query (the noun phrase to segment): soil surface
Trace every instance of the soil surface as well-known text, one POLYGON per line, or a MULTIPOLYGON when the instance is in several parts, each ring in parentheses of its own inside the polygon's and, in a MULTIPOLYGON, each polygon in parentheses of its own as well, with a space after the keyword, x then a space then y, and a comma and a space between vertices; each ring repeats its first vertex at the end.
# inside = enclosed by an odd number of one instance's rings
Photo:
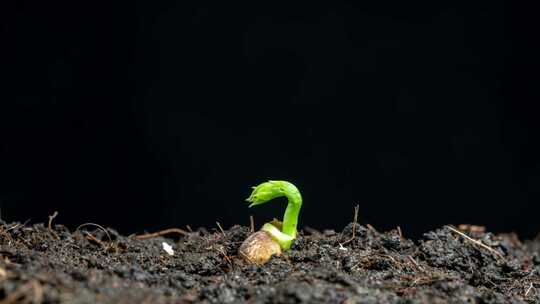
POLYGON ((379 232, 373 228, 351 223, 343 231, 301 232, 293 247, 282 256, 273 258, 263 266, 250 265, 238 256, 237 251, 241 243, 251 233, 248 227, 234 226, 225 231, 204 229, 179 235, 139 239, 134 236, 122 236, 112 229, 102 229, 90 224, 70 232, 65 226, 41 224, 0 223, 0 303, 288 303, 540 303, 540 240, 520 242, 514 234, 498 235, 483 232, 479 227, 463 228, 459 231, 447 226, 426 234, 416 242, 403 238, 398 230, 379 232), (164 248, 163 241, 172 246, 174 254, 170 255, 164 248))

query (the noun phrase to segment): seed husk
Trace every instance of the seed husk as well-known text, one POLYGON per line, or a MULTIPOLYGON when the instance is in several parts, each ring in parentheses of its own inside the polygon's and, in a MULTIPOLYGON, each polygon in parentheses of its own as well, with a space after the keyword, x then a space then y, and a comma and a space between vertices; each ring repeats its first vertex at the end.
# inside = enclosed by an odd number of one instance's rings
POLYGON ((239 255, 244 258, 248 262, 260 265, 264 264, 270 260, 273 255, 281 255, 281 248, 279 244, 274 240, 268 232, 264 231, 257 231, 249 236, 242 244, 239 249, 239 255))

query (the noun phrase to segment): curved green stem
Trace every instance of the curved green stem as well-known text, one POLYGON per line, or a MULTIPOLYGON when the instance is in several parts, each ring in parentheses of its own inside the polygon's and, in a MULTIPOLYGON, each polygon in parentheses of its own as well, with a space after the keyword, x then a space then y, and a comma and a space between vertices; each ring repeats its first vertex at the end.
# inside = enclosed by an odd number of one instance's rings
POLYGON ((288 200, 288 204, 283 219, 282 230, 270 223, 265 224, 262 229, 270 233, 283 249, 289 249, 292 244, 292 242, 296 237, 299 213, 302 205, 302 198, 300 192, 292 183, 285 181, 269 181, 252 188, 254 189, 247 201, 251 202, 250 207, 265 203, 275 198, 285 196, 288 200))

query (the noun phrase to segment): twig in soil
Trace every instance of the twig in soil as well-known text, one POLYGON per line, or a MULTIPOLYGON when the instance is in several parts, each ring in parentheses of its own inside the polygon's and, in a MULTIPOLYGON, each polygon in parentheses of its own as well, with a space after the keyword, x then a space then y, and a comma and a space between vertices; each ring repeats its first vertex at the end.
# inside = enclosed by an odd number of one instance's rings
POLYGON ((3 225, 0 229, 0 234, 4 236, 8 239, 9 242, 14 242, 14 240, 8 232, 7 231, 9 230, 5 230, 3 225))
POLYGON ((231 271, 234 270, 234 266, 232 260, 230 258, 222 248, 217 248, 217 251, 222 254, 228 263, 231 269, 231 271))
POLYGON ((359 257, 359 261, 352 266, 351 269, 352 270, 359 267, 361 264, 365 262, 365 258, 369 256, 368 255, 364 255, 359 257))
POLYGON ((6 229, 6 233, 7 232, 11 230, 16 228, 22 224, 19 223, 17 223, 12 226, 6 229))
POLYGON ((457 277, 433 276, 422 276, 424 277, 419 277, 415 279, 411 284, 416 286, 419 285, 424 285, 447 280, 452 281, 458 280, 461 279, 457 277))
POLYGON ((397 226, 397 231, 400 238, 402 241, 404 238, 401 228, 399 227, 401 226, 397 226))
POLYGON ((22 237, 18 237, 17 239, 18 241, 20 240, 24 241, 22 242, 26 244, 26 246, 28 246, 30 248, 34 247, 33 246, 29 241, 22 237))
POLYGON ((29 219, 27 220, 23 223, 22 224, 18 223, 17 223, 7 229, 6 228, 6 232, 16 228, 20 226, 22 227, 26 226, 26 224, 31 220, 29 219))
POLYGON ((352 237, 344 242, 340 243, 341 247, 346 244, 354 240, 355 236, 356 227, 358 218, 359 206, 360 205, 356 205, 354 208, 354 213, 352 231, 352 237))
POLYGON ((491 287, 495 287, 498 285, 496 284, 488 278, 484 279, 493 286, 491 287))
POLYGON ((377 234, 379 234, 379 233, 372 225, 368 224, 365 226, 370 230, 377 234))
POLYGON ((58 214, 58 212, 56 211, 51 215, 49 216, 48 225, 48 230, 56 239, 60 239, 58 235, 52 228, 52 222, 54 219, 58 214))
MULTIPOLYGON (((526 291, 524 295, 526 297, 527 297, 529 293, 533 288, 534 287, 532 282, 531 284, 530 282, 530 285, 528 289, 526 291)), ((536 289, 535 290, 536 292, 536 289)))
POLYGON ((250 215, 250 232, 253 233, 254 233, 255 226, 254 222, 254 218, 253 215, 250 215))
POLYGON ((220 224, 220 223, 216 221, 216 223, 220 230, 224 237, 225 236, 226 238, 226 234, 224 230, 220 224))
POLYGON ((186 225, 187 230, 191 233, 193 233, 193 231, 190 225, 186 225))
POLYGON ((474 225, 466 224, 460 224, 458 227, 459 230, 479 233, 484 233, 485 231, 485 227, 483 226, 474 225))
POLYGON ((415 268, 421 272, 425 272, 425 271, 417 262, 412 256, 408 255, 407 257, 412 263, 415 267, 415 268))
POLYGON ((83 232, 86 233, 87 239, 96 243, 101 246, 104 250, 107 250, 108 248, 108 246, 103 242, 90 233, 86 231, 83 232))
POLYGON ((8 234, 9 231, 14 229, 20 226, 23 227, 27 224, 28 220, 26 222, 21 225, 20 223, 15 224, 7 229, 4 230, 4 226, 3 225, 0 229, 0 234, 5 236, 8 240, 10 242, 20 243, 21 240, 24 244, 30 248, 32 247, 32 244, 22 236, 18 236, 16 240, 14 239, 13 238, 9 232, 8 234))
POLYGON ((136 235, 134 239, 142 240, 161 236, 169 234, 174 233, 180 234, 186 236, 190 234, 190 233, 182 229, 178 228, 171 228, 163 230, 157 232, 140 235, 136 235))
POLYGON ((391 260, 393 263, 401 268, 402 267, 402 263, 398 262, 395 258, 390 255, 386 254, 383 254, 379 256, 385 257, 391 260))
POLYGON ((503 255, 494 249, 486 245, 480 241, 472 238, 461 232, 453 227, 449 225, 445 226, 453 232, 461 236, 465 239, 472 242, 472 243, 477 245, 487 250, 503 260, 504 261, 505 259, 503 255))
POLYGON ((107 230, 103 227, 100 225, 93 223, 85 223, 78 226, 75 231, 77 231, 81 228, 87 226, 95 226, 99 228, 104 231, 108 238, 110 243, 112 243, 112 239, 109 234, 107 230))

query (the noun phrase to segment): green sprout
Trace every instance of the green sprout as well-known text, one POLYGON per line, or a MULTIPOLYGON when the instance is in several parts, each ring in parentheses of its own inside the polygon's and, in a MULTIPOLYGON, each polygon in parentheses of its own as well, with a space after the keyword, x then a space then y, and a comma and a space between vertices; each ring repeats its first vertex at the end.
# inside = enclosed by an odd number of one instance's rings
POLYGON ((261 230, 268 232, 272 237, 280 246, 282 249, 286 250, 290 248, 297 234, 297 227, 299 214, 302 203, 302 198, 300 192, 292 183, 285 181, 269 181, 252 188, 254 189, 250 196, 246 200, 251 203, 249 207, 263 204, 275 198, 285 196, 288 200, 288 204, 284 214, 282 225, 274 222, 264 224, 261 230))

